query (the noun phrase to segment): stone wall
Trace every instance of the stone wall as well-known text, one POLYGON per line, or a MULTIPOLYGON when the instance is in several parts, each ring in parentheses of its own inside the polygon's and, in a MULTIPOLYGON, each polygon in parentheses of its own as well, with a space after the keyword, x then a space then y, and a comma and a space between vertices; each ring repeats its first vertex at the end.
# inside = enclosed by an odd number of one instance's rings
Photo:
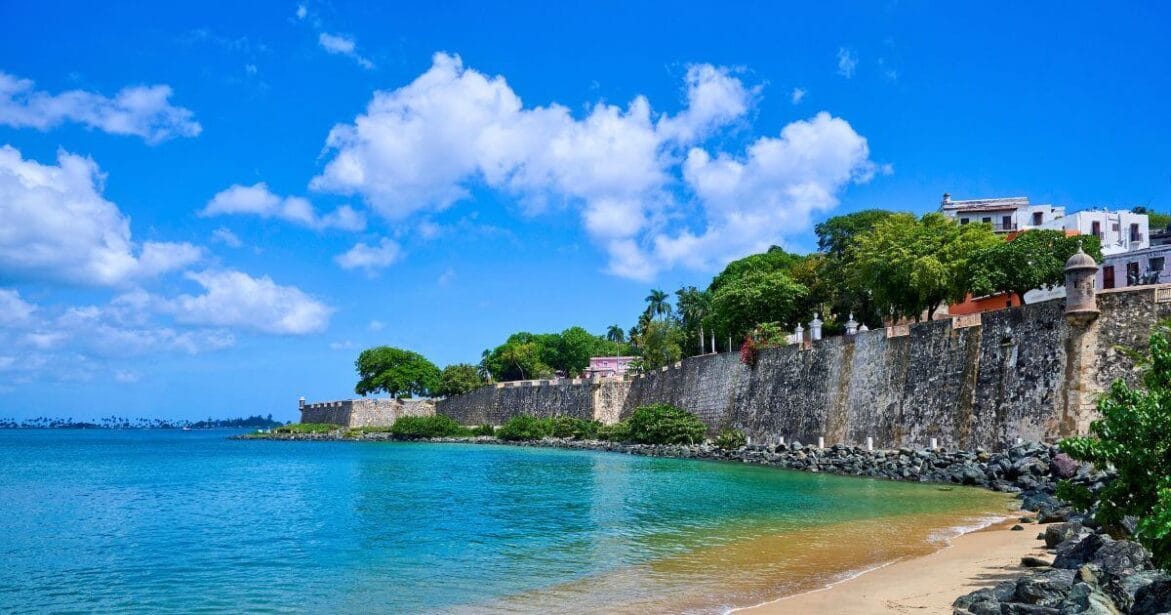
POLYGON ((383 427, 392 425, 400 416, 430 416, 435 414, 435 403, 430 400, 404 400, 385 398, 362 398, 358 399, 305 404, 301 408, 301 423, 328 423, 352 428, 361 427, 383 427))
MULTIPOLYGON (((752 368, 741 362, 738 352, 691 357, 673 366, 629 379, 534 381, 493 385, 436 403, 435 410, 468 425, 501 424, 514 415, 567 416, 613 423, 647 403, 668 402, 696 413, 714 432, 724 426, 743 430, 756 443, 791 441, 860 444, 872 437, 876 446, 925 445, 935 438, 941 446, 1002 448, 1018 439, 1051 441, 1065 435, 1084 432, 1094 416, 1094 398, 1115 379, 1137 380, 1133 362, 1119 347, 1142 349, 1154 324, 1171 316, 1171 285, 1099 292, 1100 317, 1090 322, 1072 325, 1065 319, 1063 299, 992 312, 825 339, 800 347, 796 345, 763 350, 752 368)), ((320 416, 346 411, 342 425, 354 421, 352 409, 326 404, 320 416)))

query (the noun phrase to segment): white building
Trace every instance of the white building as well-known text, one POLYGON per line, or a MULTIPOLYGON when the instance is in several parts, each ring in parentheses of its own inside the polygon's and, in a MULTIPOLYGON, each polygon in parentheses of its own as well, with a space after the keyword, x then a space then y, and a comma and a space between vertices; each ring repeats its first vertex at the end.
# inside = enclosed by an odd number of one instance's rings
POLYGON ((1057 230, 1075 231, 1082 235, 1093 235, 1100 239, 1103 256, 1112 255, 1150 248, 1149 217, 1145 214, 1137 214, 1126 210, 1114 211, 1102 209, 1091 209, 1077 212, 1048 222, 1042 228, 1057 230))
POLYGON ((1065 208, 1046 204, 1036 205, 1029 203, 1028 197, 1017 197, 967 200, 952 200, 949 194, 944 193, 939 210, 961 224, 978 223, 990 224, 994 231, 1004 233, 1041 227, 1063 217, 1065 213, 1065 208))
POLYGON ((1171 282, 1171 271, 1168 267, 1171 255, 1171 245, 1160 245, 1127 252, 1104 255, 1103 262, 1100 266, 1097 278, 1097 288, 1102 289, 1122 288, 1139 285, 1171 282))

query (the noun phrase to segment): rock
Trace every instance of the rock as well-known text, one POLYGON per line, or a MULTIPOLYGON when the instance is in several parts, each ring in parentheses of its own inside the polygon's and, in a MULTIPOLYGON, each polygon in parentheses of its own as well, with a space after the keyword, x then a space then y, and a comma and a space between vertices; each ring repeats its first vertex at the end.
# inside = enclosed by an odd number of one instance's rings
POLYGON ((1072 509, 1068 506, 1054 507, 1042 506, 1038 512, 1038 522, 1043 524, 1047 523, 1062 522, 1066 521, 1072 513, 1072 509))
POLYGON ((1043 537, 1048 548, 1054 548, 1062 543, 1081 535, 1085 531, 1080 523, 1072 522, 1068 523, 1058 523, 1047 526, 1044 532, 1043 537))
POLYGON ((1106 575, 1116 577, 1125 575, 1150 568, 1151 564, 1150 554, 1139 543, 1123 540, 1106 543, 1093 554, 1092 563, 1097 564, 1106 575))
POLYGON ((1013 525, 1010 529, 1012 531, 1023 531, 1024 527, 1018 524, 1017 525, 1013 525))
POLYGON ((1137 591, 1133 606, 1130 610, 1131 615, 1153 615, 1171 613, 1171 580, 1162 580, 1148 584, 1137 591))
POLYGON ((1048 567, 1052 566, 1052 563, 1046 560, 1032 556, 1026 556, 1021 558, 1021 565, 1028 568, 1048 567))
POLYGON ((1145 570, 1111 580, 1106 589, 1120 608, 1125 611, 1131 610, 1135 603, 1137 593, 1142 589, 1154 583, 1171 581, 1171 576, 1161 571, 1153 570, 1145 570))
POLYGON ((1049 473, 1055 477, 1062 479, 1068 479, 1074 477, 1078 472, 1080 464, 1065 453, 1057 453, 1049 463, 1049 473))
POLYGON ((1056 608, 1043 606, 1018 603, 1001 604, 1001 615, 1061 615, 1061 611, 1056 608))
POLYGON ((1058 545, 1056 556, 1053 567, 1072 570, 1079 568, 1083 565, 1091 562, 1095 553, 1104 545, 1114 541, 1107 536, 1099 534, 1091 534, 1082 538, 1069 540, 1058 545))
POLYGON ((1010 477, 1018 477, 1026 475, 1041 476, 1045 474, 1049 469, 1048 464, 1033 456, 1029 456, 1016 461, 1011 467, 1008 473, 1010 477))
POLYGON ((1035 491, 1026 494, 1022 501, 1021 505, 1024 510, 1037 511, 1044 507, 1055 509, 1061 507, 1061 502, 1048 493, 1035 491))
POLYGON ((1025 604, 1046 607, 1052 607, 1061 603, 1072 588, 1075 573, 1071 570, 1051 570, 1034 576, 1029 576, 1018 579, 1014 596, 1015 600, 1025 604))
POLYGON ((1120 611, 1109 597, 1087 583, 1076 583, 1071 589, 1065 600, 1060 604, 1060 613, 1095 615, 1121 615, 1120 611))

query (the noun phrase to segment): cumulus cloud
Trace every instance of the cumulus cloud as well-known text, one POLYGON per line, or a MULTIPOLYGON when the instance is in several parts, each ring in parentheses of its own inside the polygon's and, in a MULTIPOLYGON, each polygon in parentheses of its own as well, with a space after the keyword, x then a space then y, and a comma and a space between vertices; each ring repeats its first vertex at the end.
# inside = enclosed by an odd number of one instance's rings
POLYGON ((302 335, 322 331, 327 327, 333 309, 293 286, 278 285, 267 276, 257 278, 239 271, 209 271, 187 273, 187 277, 203 287, 205 293, 197 295, 184 294, 172 299, 159 301, 159 309, 173 315, 176 321, 185 324, 236 328, 264 333, 288 335, 302 335))
POLYGON ((363 68, 369 70, 374 68, 374 64, 368 59, 357 53, 356 48, 356 44, 353 38, 338 34, 333 34, 321 32, 318 39, 319 45, 328 53, 336 55, 342 55, 350 58, 363 68))
POLYGON ((0 289, 0 326, 12 326, 28 322, 36 309, 35 305, 25 302, 18 291, 10 289, 0 289))
POLYGON ((202 249, 188 243, 145 242, 140 246, 132 241, 129 220, 116 205, 102 197, 103 175, 93 160, 60 150, 56 167, 24 159, 19 151, 9 146, 0 148, 0 229, 0 278, 33 279, 83 285, 118 286, 185 267, 201 259, 202 249))
POLYGON ((848 79, 854 75, 858 61, 851 50, 844 47, 840 47, 837 54, 837 70, 838 74, 848 79))
POLYGON ((233 214, 255 215, 265 218, 276 218, 316 230, 335 228, 348 231, 359 231, 364 229, 366 224, 365 217, 348 205, 344 205, 323 216, 319 216, 312 204, 302 197, 281 197, 270 191, 266 183, 262 182, 249 186, 236 184, 216 194, 198 214, 203 217, 233 214))
POLYGON ((761 241, 780 243, 784 235, 805 230, 810 212, 834 206, 838 192, 851 181, 864 181, 873 173, 865 141, 843 120, 823 114, 788 125, 778 138, 762 137, 739 156, 696 148, 729 127, 743 125, 761 90, 744 84, 735 70, 703 64, 687 68, 683 109, 675 114, 655 113, 646 97, 638 96, 625 106, 596 103, 580 119, 560 104, 526 108, 502 76, 490 76, 464 66, 459 56, 435 54, 431 68, 407 85, 392 91, 379 91, 353 123, 334 126, 327 139, 328 161, 310 188, 361 197, 378 213, 392 222, 422 216, 421 228, 431 228, 425 217, 468 197, 473 186, 484 185, 511 194, 533 215, 555 205, 575 207, 588 234, 610 255, 609 271, 625 277, 648 279, 674 264, 709 267, 735 250, 755 246, 761 241), (739 237, 751 220, 766 226, 752 227, 749 240, 739 237), (783 207, 784 211, 764 215, 765 207, 783 207), (707 222, 706 228, 693 228, 696 220, 707 222), (689 244, 699 253, 684 253, 689 244))
POLYGON ((401 247, 395 242, 387 238, 382 238, 377 245, 369 245, 359 242, 346 252, 335 257, 335 262, 341 267, 348 270, 357 268, 361 268, 372 274, 377 270, 385 268, 397 262, 401 257, 401 247))
POLYGON ((243 242, 236 234, 226 227, 219 227, 212 232, 211 241, 217 243, 221 243, 229 247, 238 248, 243 246, 243 242))
POLYGON ((19 128, 28 127, 47 130, 67 122, 74 122, 113 134, 139 136, 152 145, 176 137, 194 137, 201 133, 202 127, 194 119, 194 113, 188 109, 170 104, 171 88, 166 85, 136 86, 123 88, 111 98, 98 93, 73 90, 54 95, 36 89, 33 81, 0 72, 0 124, 19 128))
POLYGON ((795 105, 799 104, 806 96, 807 92, 806 90, 798 87, 793 89, 790 96, 791 103, 795 105))

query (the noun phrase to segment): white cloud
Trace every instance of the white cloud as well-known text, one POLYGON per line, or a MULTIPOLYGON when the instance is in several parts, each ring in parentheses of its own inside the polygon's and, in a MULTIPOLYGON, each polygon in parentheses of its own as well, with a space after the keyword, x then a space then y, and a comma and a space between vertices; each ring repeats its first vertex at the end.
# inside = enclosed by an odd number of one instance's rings
POLYGON ((356 346, 353 341, 347 340, 342 341, 337 341, 329 343, 329 348, 334 351, 349 350, 355 348, 356 346))
POLYGON ((200 295, 181 295, 171 300, 163 300, 159 306, 162 311, 172 314, 178 323, 236 328, 274 334, 302 335, 322 331, 327 327, 333 309, 293 286, 280 286, 267 276, 256 278, 242 272, 229 270, 188 273, 187 277, 202 286, 206 292, 200 295))
POLYGON ((225 227, 219 227, 212 232, 211 241, 217 243, 221 243, 229 247, 238 248, 243 246, 242 240, 234 233, 229 229, 225 227))
POLYGON ((392 240, 387 238, 381 238, 380 242, 373 246, 359 242, 346 252, 335 257, 335 262, 341 267, 348 270, 358 268, 363 268, 369 273, 373 273, 378 269, 386 268, 399 260, 402 255, 400 246, 392 240))
MULTIPOLYGON (((376 91, 364 114, 331 130, 325 147, 332 155, 311 188, 362 197, 376 212, 393 222, 421 215, 420 234, 433 237, 442 230, 425 217, 468 197, 473 186, 484 185, 512 194, 533 215, 551 206, 577 207, 584 229, 610 255, 609 271, 622 276, 646 280, 674 264, 708 268, 740 249, 781 242, 784 236, 807 230, 809 213, 835 205, 837 193, 851 181, 864 181, 873 171, 865 141, 843 120, 823 114, 785 126, 780 138, 760 138, 739 158, 721 152, 685 151, 730 127, 742 125, 759 96, 759 87, 746 87, 733 70, 707 65, 690 66, 685 77, 685 107, 675 115, 654 113, 648 100, 639 95, 624 108, 598 102, 579 120, 562 104, 526 108, 502 76, 490 76, 465 67, 459 57, 437 53, 429 70, 396 91, 376 91), (694 202, 679 202, 692 194, 677 189, 682 183, 694 194, 694 202), (780 207, 784 210, 768 214, 765 207, 780 207), (746 229, 752 231, 748 240, 739 237, 746 229)), ((369 254, 373 249, 365 245, 355 256, 369 254)))
POLYGON ((137 383, 141 378, 141 373, 133 370, 115 370, 114 375, 115 382, 130 384, 129 383, 137 383))
POLYGON ((378 320, 371 320, 368 326, 368 330, 375 332, 382 331, 385 327, 385 323, 378 320))
POLYGON ((808 92, 804 89, 797 87, 792 90, 790 98, 793 105, 796 105, 802 102, 808 92))
POLYGON ((58 166, 46 165, 22 158, 20 151, 4 145, 0 150, 0 228, 0 267, 8 276, 85 285, 108 286, 120 285, 185 267, 201 259, 202 249, 187 243, 146 242, 139 247, 131 240, 130 221, 115 204, 102 198, 103 175, 94 161, 63 151, 58 152, 58 166))
POLYGON ((26 302, 22 299, 18 291, 7 289, 0 289, 0 326, 12 326, 28 322, 36 310, 36 306, 26 302))
POLYGON ((316 230, 332 228, 349 231, 359 231, 364 229, 366 224, 365 217, 348 205, 344 205, 323 216, 319 216, 310 202, 302 197, 281 197, 271 192, 266 183, 262 182, 249 186, 236 184, 216 194, 198 214, 203 217, 232 214, 246 214, 255 215, 265 218, 277 218, 316 230))
POLYGON ((336 55, 343 55, 351 58, 363 68, 368 70, 374 68, 374 64, 369 60, 356 52, 356 43, 352 38, 342 35, 320 32, 318 41, 319 45, 328 53, 336 55))
POLYGON ((855 73, 856 67, 858 62, 852 51, 844 47, 840 47, 837 54, 837 70, 838 74, 848 79, 852 77, 855 73))
POLYGON ((307 15, 307 8, 305 4, 298 4, 295 14, 298 20, 303 20, 307 15))
POLYGON ((112 98, 93 92, 73 90, 54 95, 34 89, 34 83, 0 71, 0 124, 19 128, 26 127, 47 130, 67 122, 75 122, 113 134, 139 136, 152 145, 175 137, 193 137, 199 135, 202 129, 191 110, 170 105, 171 87, 164 85, 124 87, 112 98))

